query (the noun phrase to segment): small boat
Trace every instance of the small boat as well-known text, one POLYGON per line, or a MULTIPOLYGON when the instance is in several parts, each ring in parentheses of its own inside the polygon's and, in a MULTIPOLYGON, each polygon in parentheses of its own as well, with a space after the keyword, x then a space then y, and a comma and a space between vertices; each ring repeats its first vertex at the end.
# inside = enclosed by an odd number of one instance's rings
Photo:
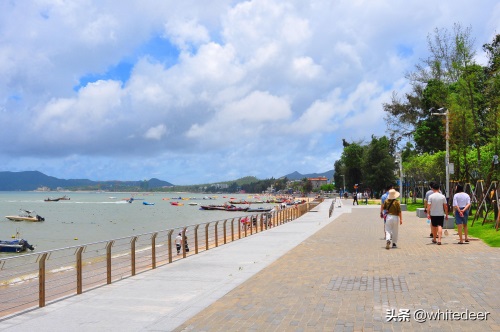
POLYGON ((198 204, 199 203, 189 202, 191 203, 187 203, 192 206, 197 206, 198 204))
POLYGON ((6 216, 4 217, 12 221, 27 221, 38 222, 46 220, 42 217, 36 214, 35 211, 32 211, 20 209, 21 213, 18 215, 10 216, 6 216))
POLYGON ((71 199, 67 196, 65 195, 61 197, 60 196, 59 200, 69 200, 71 199))
POLYGON ((206 206, 201 206, 201 209, 206 210, 222 210, 222 211, 226 210, 226 206, 224 205, 208 205, 206 206))
POLYGON ((246 211, 249 212, 267 212, 271 211, 272 208, 265 208, 259 207, 261 208, 250 208, 246 211))
POLYGON ((230 205, 232 206, 226 206, 225 210, 228 211, 238 211, 245 212, 250 208, 246 207, 238 207, 234 206, 230 205))
POLYGON ((36 249, 25 240, 23 239, 17 239, 15 240, 0 240, 0 252, 13 252, 17 253, 25 251, 26 251, 27 249, 32 250, 36 249))
POLYGON ((182 206, 185 204, 183 203, 179 203, 181 202, 173 201, 175 202, 170 202, 171 205, 176 206, 182 206))
POLYGON ((43 200, 46 202, 56 202, 60 200, 62 198, 55 198, 47 197, 49 198, 43 200))
POLYGON ((252 202, 244 200, 237 201, 231 200, 228 202, 231 204, 251 204, 252 202))
POLYGON ((145 205, 155 205, 155 203, 147 202, 148 201, 143 201, 142 204, 145 205))

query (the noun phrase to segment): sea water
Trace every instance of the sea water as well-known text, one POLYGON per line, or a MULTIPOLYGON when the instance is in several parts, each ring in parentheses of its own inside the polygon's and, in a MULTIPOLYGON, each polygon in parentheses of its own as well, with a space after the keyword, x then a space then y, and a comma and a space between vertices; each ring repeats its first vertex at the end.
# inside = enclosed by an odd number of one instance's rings
MULTIPOLYGON (((141 193, 76 192, 0 192, 0 240, 9 240, 17 234, 32 244, 36 246, 35 252, 61 248, 91 243, 203 223, 213 221, 239 217, 247 213, 241 212, 231 212, 212 210, 201 210, 199 206, 212 204, 216 205, 223 204, 233 198, 237 200, 258 200, 241 194, 214 195, 183 193, 141 193), (46 219, 42 222, 34 222, 24 221, 16 222, 5 219, 6 215, 18 215, 21 209, 30 210, 46 219), (61 197, 65 195, 71 199, 54 202, 43 201, 49 197, 61 197), (184 203, 183 207, 169 204, 174 201, 184 203), (135 198, 131 204, 126 201, 131 197, 135 198), (143 205, 144 200, 155 205, 143 205), (195 207, 188 203, 198 203, 195 207), (191 198, 184 201, 180 198, 191 198)), ((271 207, 273 204, 259 204, 259 207, 271 207)), ((5 256, 10 254, 0 253, 0 258, 5 256)))

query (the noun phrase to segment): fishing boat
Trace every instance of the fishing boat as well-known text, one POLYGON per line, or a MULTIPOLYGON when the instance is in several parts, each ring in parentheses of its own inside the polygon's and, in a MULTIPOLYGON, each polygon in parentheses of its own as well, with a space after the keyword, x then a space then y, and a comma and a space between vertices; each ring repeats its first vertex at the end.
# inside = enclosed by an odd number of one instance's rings
POLYGON ((4 217, 12 221, 25 221, 38 222, 43 221, 46 219, 36 214, 35 211, 32 211, 20 209, 20 213, 18 215, 6 216, 4 217))
POLYGON ((46 202, 56 202, 60 200, 62 198, 55 198, 49 197, 43 200, 46 202))
POLYGON ((250 208, 246 211, 249 212, 267 212, 271 211, 272 208, 265 208, 262 207, 258 208, 250 208))
POLYGON ((27 249, 32 250, 36 249, 25 240, 23 239, 16 239, 14 240, 0 240, 0 252, 12 252, 17 253, 25 251, 26 251, 27 249))
POLYGON ((234 211, 232 212, 237 211, 245 212, 250 208, 248 207, 237 207, 232 205, 230 206, 226 206, 225 210, 228 211, 234 211))
POLYGON ((226 206, 224 205, 204 205, 206 206, 201 206, 201 209, 206 210, 220 210, 224 211, 226 208, 226 206))
POLYGON ((65 195, 61 197, 60 196, 59 200, 69 200, 71 199, 67 196, 65 195))

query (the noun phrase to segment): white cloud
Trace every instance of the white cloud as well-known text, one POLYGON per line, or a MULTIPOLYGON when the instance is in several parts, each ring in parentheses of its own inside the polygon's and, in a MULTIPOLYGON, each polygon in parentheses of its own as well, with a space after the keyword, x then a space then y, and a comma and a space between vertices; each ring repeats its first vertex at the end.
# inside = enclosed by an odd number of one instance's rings
POLYGON ((161 124, 154 127, 149 128, 144 135, 145 138, 153 140, 159 140, 167 133, 167 129, 165 125, 163 124, 161 124))
MULTIPOLYGON (((107 178, 128 179, 156 177, 176 183, 208 182, 252 174, 261 177, 280 176, 293 171, 316 172, 329 170, 341 148, 341 138, 356 140, 384 134, 382 103, 389 101, 393 90, 403 93, 409 90, 405 75, 427 52, 426 37, 437 27, 451 28, 454 22, 471 25, 478 49, 500 31, 500 5, 495 0, 486 0, 479 6, 467 0, 423 1, 298 1, 253 0, 247 1, 214 0, 208 5, 191 0, 177 2, 137 1, 120 2, 85 0, 70 1, 1 2, 0 71, 0 154, 7 170, 39 169, 53 176, 107 178), (130 64, 130 75, 113 76, 113 69, 123 64, 130 64), (130 167, 115 167, 115 159, 130 167)), ((478 61, 485 62, 484 54, 478 52, 478 61)))

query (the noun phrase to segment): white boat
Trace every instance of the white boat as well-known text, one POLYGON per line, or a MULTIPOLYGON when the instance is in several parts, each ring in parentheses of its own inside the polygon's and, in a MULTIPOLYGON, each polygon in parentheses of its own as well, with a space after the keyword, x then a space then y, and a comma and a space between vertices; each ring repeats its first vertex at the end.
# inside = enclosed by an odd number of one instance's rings
POLYGON ((198 205, 198 203, 190 202, 189 205, 194 206, 198 205))
POLYGON ((32 211, 20 209, 20 215, 6 216, 4 217, 12 221, 27 221, 38 222, 46 220, 41 216, 37 215, 35 211, 32 211))

